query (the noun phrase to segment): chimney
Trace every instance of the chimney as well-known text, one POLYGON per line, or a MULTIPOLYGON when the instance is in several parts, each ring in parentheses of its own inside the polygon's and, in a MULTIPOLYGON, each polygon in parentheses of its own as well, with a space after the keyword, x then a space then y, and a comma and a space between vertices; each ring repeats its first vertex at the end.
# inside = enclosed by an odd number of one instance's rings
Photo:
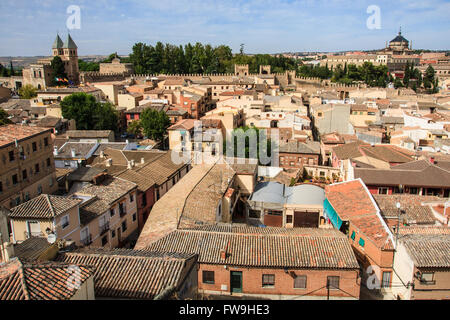
POLYGON ((71 149, 71 157, 74 158, 76 157, 76 153, 75 149, 71 149))
POLYGON ((55 146, 54 149, 53 153, 55 157, 56 156, 59 154, 58 147, 55 146))
POLYGON ((141 159, 141 164, 145 164, 145 160, 143 156, 141 159))
POLYGON ((221 258, 222 260, 226 260, 226 259, 228 255, 228 250, 230 243, 230 241, 228 241, 226 246, 225 249, 220 250, 221 258))
POLYGON ((100 153, 100 158, 105 158, 104 152, 103 149, 100 153))
POLYGON ((132 168, 136 167, 135 166, 135 160, 131 160, 131 162, 130 160, 132 168))
POLYGON ((112 159, 107 159, 106 162, 106 167, 111 167, 112 165, 112 159))

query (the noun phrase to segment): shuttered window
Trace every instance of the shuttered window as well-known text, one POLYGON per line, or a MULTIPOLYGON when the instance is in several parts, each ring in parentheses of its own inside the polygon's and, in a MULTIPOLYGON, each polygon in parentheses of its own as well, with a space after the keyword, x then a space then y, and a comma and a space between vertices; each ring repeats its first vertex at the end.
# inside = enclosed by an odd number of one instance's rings
POLYGON ((304 289, 306 288, 307 276, 303 275, 301 276, 297 276, 294 280, 294 288, 300 289, 304 289))

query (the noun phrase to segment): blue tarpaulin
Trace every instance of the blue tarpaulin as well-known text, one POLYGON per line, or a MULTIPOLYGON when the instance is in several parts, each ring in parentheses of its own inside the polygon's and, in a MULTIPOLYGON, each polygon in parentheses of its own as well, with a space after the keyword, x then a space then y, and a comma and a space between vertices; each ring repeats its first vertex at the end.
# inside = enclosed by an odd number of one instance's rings
POLYGON ((339 230, 340 229, 342 225, 342 221, 338 215, 337 213, 329 202, 328 199, 325 199, 324 202, 324 213, 325 217, 329 219, 335 228, 339 230))

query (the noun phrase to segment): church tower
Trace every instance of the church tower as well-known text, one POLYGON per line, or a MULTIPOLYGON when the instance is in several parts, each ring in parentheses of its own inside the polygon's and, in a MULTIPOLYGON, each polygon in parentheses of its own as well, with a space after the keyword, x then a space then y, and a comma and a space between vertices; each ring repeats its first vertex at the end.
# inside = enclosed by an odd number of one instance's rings
POLYGON ((68 76, 69 80, 70 80, 75 84, 79 84, 79 74, 78 59, 77 46, 69 34, 68 35, 66 40, 62 46, 63 56, 60 55, 61 59, 64 61, 65 65, 66 72, 68 76))

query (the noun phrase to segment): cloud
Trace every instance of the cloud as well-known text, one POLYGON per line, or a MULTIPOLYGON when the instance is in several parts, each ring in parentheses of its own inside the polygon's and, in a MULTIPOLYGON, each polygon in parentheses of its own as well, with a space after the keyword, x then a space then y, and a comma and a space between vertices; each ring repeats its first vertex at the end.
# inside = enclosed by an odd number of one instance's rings
POLYGON ((414 41, 416 47, 450 49, 450 23, 447 16, 450 11, 450 2, 443 0, 399 0, 394 3, 386 0, 371 1, 319 0, 100 0, 95 1, 83 0, 74 1, 46 0, 1 0, 0 5, 0 29, 9 31, 0 33, 1 55, 44 55, 50 53, 50 46, 57 31, 64 35, 66 31, 67 7, 72 4, 79 5, 81 9, 81 29, 70 32, 79 44, 79 54, 107 54, 117 51, 122 54, 129 53, 133 44, 139 41, 153 43, 159 41, 177 44, 200 41, 215 45, 227 44, 237 53, 240 43, 245 43, 246 52, 319 51, 355 49, 374 49, 383 47, 386 41, 394 37, 401 24, 407 38, 414 41), (369 5, 377 5, 381 8, 382 30, 367 30, 366 23, 368 16, 366 10, 369 5), (11 31, 15 31, 25 35, 18 40, 11 31))

